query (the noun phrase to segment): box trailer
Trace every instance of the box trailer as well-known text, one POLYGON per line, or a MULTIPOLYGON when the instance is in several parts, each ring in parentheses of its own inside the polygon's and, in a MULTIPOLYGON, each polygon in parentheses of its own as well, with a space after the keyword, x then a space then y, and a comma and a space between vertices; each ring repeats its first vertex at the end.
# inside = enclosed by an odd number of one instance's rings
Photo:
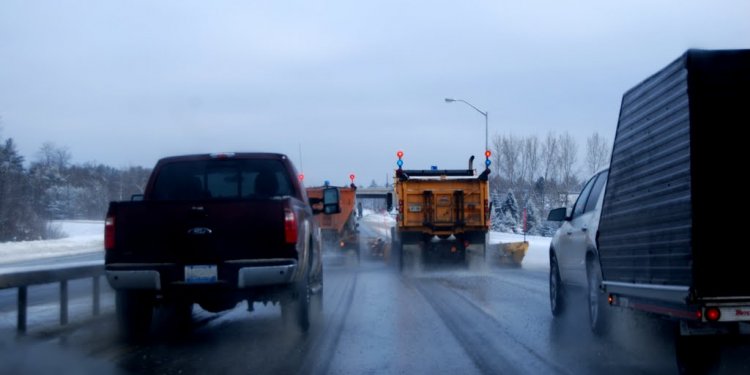
POLYGON ((611 305, 633 308, 677 319, 680 323, 679 356, 696 354, 686 337, 702 334, 710 335, 743 331, 740 322, 750 322, 750 284, 747 277, 750 266, 750 253, 743 237, 745 223, 740 219, 746 190, 740 180, 747 168, 743 151, 747 142, 740 134, 742 128, 750 124, 750 50, 688 50, 676 60, 625 93, 622 100, 597 237, 598 257, 601 269, 602 289, 611 305))

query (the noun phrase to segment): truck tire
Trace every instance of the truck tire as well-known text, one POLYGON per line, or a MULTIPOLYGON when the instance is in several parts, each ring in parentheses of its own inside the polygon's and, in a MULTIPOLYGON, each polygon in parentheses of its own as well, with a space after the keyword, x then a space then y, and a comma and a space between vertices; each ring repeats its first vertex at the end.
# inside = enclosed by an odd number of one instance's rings
POLYGON ((175 299, 177 300, 173 300, 165 301, 164 307, 170 319, 173 328, 179 332, 185 332, 191 330, 192 324, 193 302, 188 300, 175 299))
POLYGON ((320 314, 312 312, 312 305, 322 313, 322 283, 315 293, 310 282, 309 275, 301 281, 295 284, 287 297, 282 301, 281 308, 282 318, 285 324, 289 328, 295 327, 301 333, 307 333, 316 318, 320 318, 320 314))
POLYGON ((404 256, 403 245, 401 242, 397 242, 396 249, 398 258, 397 263, 398 261, 398 268, 400 272, 403 272, 404 268, 404 256))
POLYGON ((550 255, 550 267, 549 284, 550 302, 551 312, 554 317, 559 316, 564 312, 565 304, 565 298, 562 284, 559 272, 559 266, 555 255, 550 255))
POLYGON ((677 328, 674 342, 675 346, 675 358, 679 374, 706 374, 715 372, 720 360, 721 352, 719 343, 716 336, 685 336, 680 334, 677 328))
POLYGON ((593 258, 588 262, 587 266, 588 286, 587 290, 588 298, 589 322, 592 332, 596 335, 602 336, 606 335, 608 327, 607 316, 607 303, 600 289, 602 282, 602 278, 600 269, 597 258, 593 258))
POLYGON ((399 271, 403 271, 403 257, 402 244, 400 240, 396 236, 395 231, 392 230, 392 235, 391 248, 389 258, 391 258, 395 264, 399 271))
POLYGON ((118 290, 116 293, 116 310, 121 337, 127 340, 141 339, 146 336, 149 332, 153 316, 154 308, 154 297, 153 293, 140 291, 134 291, 118 290))

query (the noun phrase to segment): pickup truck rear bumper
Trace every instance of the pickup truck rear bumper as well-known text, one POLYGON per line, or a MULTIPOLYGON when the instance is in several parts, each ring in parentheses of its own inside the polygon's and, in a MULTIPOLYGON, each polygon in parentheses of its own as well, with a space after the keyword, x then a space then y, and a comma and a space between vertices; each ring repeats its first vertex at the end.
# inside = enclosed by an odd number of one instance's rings
POLYGON ((210 285, 214 284, 228 287, 234 289, 246 289, 263 286, 290 284, 294 279, 297 263, 296 259, 262 259, 260 260, 236 260, 226 261, 217 265, 217 279, 212 282, 189 282, 185 276, 185 264, 163 263, 151 263, 147 264, 133 263, 123 263, 109 264, 105 266, 107 280, 112 288, 118 290, 160 290, 171 286, 210 285))

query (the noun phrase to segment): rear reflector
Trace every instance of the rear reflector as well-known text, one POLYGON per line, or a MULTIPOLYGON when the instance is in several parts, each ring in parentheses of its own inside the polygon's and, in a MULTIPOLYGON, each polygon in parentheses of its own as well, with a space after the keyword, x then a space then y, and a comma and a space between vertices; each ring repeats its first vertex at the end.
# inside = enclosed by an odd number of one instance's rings
POLYGON ((284 222, 285 228, 285 242, 289 244, 297 244, 298 232, 297 221, 295 213, 291 209, 287 208, 285 210, 284 222))
POLYGON ((104 244, 105 250, 110 250, 114 249, 115 245, 115 220, 114 216, 109 216, 105 219, 105 223, 104 244))

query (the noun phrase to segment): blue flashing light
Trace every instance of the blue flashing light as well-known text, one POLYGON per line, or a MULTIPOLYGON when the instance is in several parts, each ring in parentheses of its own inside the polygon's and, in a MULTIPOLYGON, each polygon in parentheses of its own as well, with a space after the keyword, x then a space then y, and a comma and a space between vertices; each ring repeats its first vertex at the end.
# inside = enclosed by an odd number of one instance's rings
POLYGON ((397 162, 398 167, 402 167, 403 166, 403 162, 400 158, 397 162))
POLYGON ((330 186, 330 182, 329 180, 325 180, 324 183, 325 187, 329 187, 330 186))
POLYGON ((490 159, 486 159, 485 163, 487 167, 489 167, 491 163, 490 159))
POLYGON ((438 170, 438 167, 434 165, 432 167, 431 165, 431 170, 435 171, 438 170))

